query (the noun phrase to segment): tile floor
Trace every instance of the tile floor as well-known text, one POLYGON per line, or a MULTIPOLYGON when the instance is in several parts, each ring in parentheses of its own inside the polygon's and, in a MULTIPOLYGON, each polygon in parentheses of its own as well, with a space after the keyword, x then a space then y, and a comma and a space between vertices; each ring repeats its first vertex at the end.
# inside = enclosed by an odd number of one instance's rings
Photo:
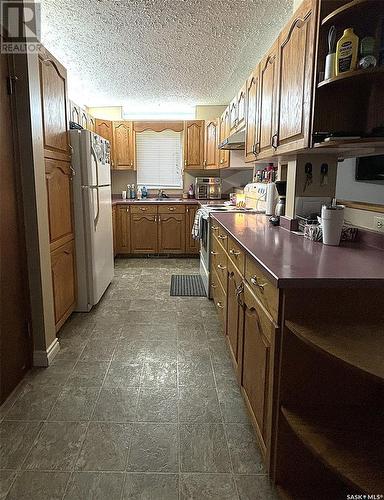
POLYGON ((194 259, 122 259, 116 261, 115 278, 98 307, 88 314, 75 314, 60 332, 61 351, 49 369, 33 369, 15 393, 0 409, 0 499, 67 500, 105 499, 156 500, 192 499, 201 500, 268 500, 277 498, 270 488, 237 384, 213 303, 204 298, 174 298, 169 296, 170 274, 198 273, 198 261, 194 259))

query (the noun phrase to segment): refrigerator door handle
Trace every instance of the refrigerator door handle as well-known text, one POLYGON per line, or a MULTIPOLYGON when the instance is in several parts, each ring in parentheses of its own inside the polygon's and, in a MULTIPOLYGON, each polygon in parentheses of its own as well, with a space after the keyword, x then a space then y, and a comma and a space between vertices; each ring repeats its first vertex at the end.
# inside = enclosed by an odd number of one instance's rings
POLYGON ((95 189, 97 192, 97 208, 96 215, 94 218, 94 226, 96 230, 98 222, 99 221, 100 211, 100 202, 99 187, 97 186, 93 186, 92 189, 95 189))
POLYGON ((99 184, 99 164, 97 156, 95 151, 92 145, 92 143, 90 147, 90 148, 92 156, 94 157, 95 163, 96 182, 97 187, 99 184))

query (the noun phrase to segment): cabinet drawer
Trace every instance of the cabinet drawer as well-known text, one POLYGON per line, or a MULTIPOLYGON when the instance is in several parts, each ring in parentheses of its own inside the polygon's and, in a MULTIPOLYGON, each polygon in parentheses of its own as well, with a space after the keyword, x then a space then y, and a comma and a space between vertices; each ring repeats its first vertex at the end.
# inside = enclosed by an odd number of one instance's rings
POLYGON ((124 210, 126 213, 130 213, 130 205, 121 203, 123 204, 117 204, 112 207, 112 208, 124 210))
POLYGON ((260 267, 254 260, 247 256, 245 266, 245 276, 250 288, 275 321, 277 322, 278 312, 278 289, 272 284, 263 271, 261 271, 260 267))
POLYGON ((212 229, 212 234, 223 247, 226 251, 228 247, 228 236, 225 230, 224 230, 217 224, 213 222, 211 227, 212 229))
POLYGON ((131 213, 136 214, 142 213, 151 214, 157 214, 157 205, 143 204, 139 204, 141 205, 132 205, 131 208, 131 213))
POLYGON ((225 333, 226 325, 227 298, 225 292, 215 271, 214 270, 211 276, 211 281, 210 285, 212 293, 212 297, 217 310, 218 315, 221 322, 223 326, 224 333, 225 333))
POLYGON ((180 204, 176 205, 164 205, 162 204, 158 206, 158 212, 159 214, 172 213, 181 214, 185 213, 185 206, 180 204))
POLYGON ((214 237, 212 238, 211 259, 211 272, 215 271, 225 292, 227 291, 227 255, 218 240, 214 237))
POLYGON ((228 240, 228 253, 229 257, 234 264, 240 272, 242 274, 244 274, 245 262, 245 254, 244 252, 238 244, 233 239, 229 237, 228 240))

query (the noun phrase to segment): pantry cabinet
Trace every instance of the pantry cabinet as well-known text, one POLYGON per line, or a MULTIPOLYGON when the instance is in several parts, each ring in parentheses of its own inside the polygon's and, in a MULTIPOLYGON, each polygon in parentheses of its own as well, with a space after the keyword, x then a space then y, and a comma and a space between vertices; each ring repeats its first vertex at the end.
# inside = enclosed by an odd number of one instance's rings
POLYGON ((192 205, 186 207, 186 214, 185 237, 185 254, 198 254, 199 252, 200 241, 192 238, 192 230, 195 218, 197 207, 192 205))
POLYGON ((204 165, 204 146, 205 124, 203 120, 190 120, 184 122, 184 167, 186 170, 191 169, 201 169, 204 165))
POLYGON ((158 251, 162 254, 185 254, 185 213, 178 213, 166 214, 162 213, 158 215, 158 238, 159 246, 158 251))
POLYGON ((260 75, 259 66, 257 66, 248 78, 246 86, 246 124, 245 147, 245 162, 255 161, 256 157, 256 152, 258 147, 257 140, 259 133, 259 79, 260 75))
POLYGON ((135 170, 135 137, 133 129, 133 123, 129 121, 113 121, 113 142, 114 170, 135 170))
POLYGON ((277 55, 278 65, 277 88, 276 125, 272 140, 273 149, 278 154, 305 148, 310 146, 310 122, 315 44, 316 2, 309 0, 304 0, 290 21, 281 33, 278 39, 278 51, 277 55))
POLYGON ((257 159, 271 156, 274 152, 272 141, 272 136, 274 135, 277 98, 276 99, 277 82, 278 60, 278 46, 277 41, 271 49, 260 63, 259 68, 259 114, 258 112, 259 122, 256 131, 256 138, 257 150, 256 148, 257 159))
POLYGON ((204 162, 204 169, 217 169, 219 166, 218 134, 219 130, 218 125, 218 120, 217 119, 213 120, 209 120, 205 121, 204 162))

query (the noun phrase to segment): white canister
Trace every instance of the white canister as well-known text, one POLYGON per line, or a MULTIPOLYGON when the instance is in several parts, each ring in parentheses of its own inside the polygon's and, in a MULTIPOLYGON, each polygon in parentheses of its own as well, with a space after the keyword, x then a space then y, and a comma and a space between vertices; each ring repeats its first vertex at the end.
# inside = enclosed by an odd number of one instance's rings
POLYGON ((324 79, 326 80, 334 77, 335 75, 335 67, 336 55, 335 53, 331 53, 326 56, 325 65, 325 70, 324 79))
POLYGON ((125 200, 127 197, 127 191, 123 190, 121 194, 123 200, 125 200))
POLYGON ((344 205, 337 205, 331 206, 327 205, 323 205, 321 213, 322 225, 323 240, 323 244, 329 245, 339 246, 341 236, 344 219, 344 205))

